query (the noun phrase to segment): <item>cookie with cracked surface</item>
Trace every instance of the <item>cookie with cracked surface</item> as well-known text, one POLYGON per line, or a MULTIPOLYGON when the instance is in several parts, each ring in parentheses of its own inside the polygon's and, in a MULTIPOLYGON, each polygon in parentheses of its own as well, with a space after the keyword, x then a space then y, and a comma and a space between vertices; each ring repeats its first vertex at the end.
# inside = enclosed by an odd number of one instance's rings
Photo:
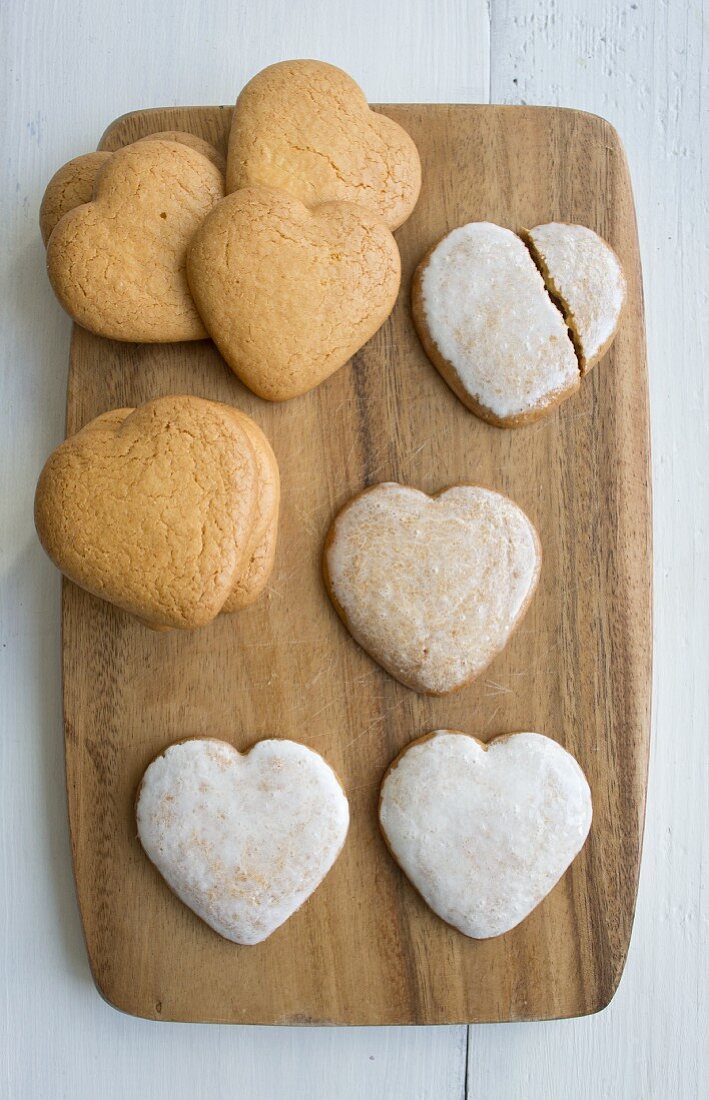
POLYGON ((575 345, 582 375, 587 373, 601 359, 612 343, 617 332, 626 296, 626 282, 619 259, 608 243, 591 229, 583 225, 562 223, 548 223, 523 232, 524 237, 543 275, 547 288, 561 309, 575 345))
POLYGON ((72 159, 58 169, 47 184, 40 207, 39 217, 40 229, 43 242, 46 246, 53 230, 63 216, 71 210, 90 201, 93 196, 95 180, 100 170, 110 159, 113 154, 103 151, 97 151, 81 155, 72 159))
MULTIPOLYGON (((259 522, 260 463, 267 444, 257 442, 261 432, 252 424, 248 430, 231 407, 193 397, 163 397, 134 409, 112 410, 95 419, 53 451, 40 475, 35 496, 35 522, 42 546, 61 571, 75 583, 156 628, 191 628, 205 625, 221 612, 233 591, 247 573, 256 543, 254 532, 259 522)), ((277 478, 275 464, 269 476, 277 478)))
POLYGON ((189 132, 176 130, 167 130, 149 134, 138 141, 173 141, 187 146, 199 152, 214 164, 224 177, 226 169, 226 158, 213 144, 189 132))
POLYGON ((310 209, 285 192, 262 188, 246 188, 224 198, 203 222, 188 248, 187 269, 190 288, 205 325, 229 366, 252 391, 266 400, 281 401, 307 392, 340 368, 382 325, 394 307, 400 283, 400 257, 393 235, 378 218, 352 203, 332 202, 310 209))
MULTIPOLYGON (((90 201, 93 197, 95 182, 99 172, 113 154, 107 151, 100 150, 78 156, 59 168, 47 185, 40 208, 40 230, 45 247, 52 231, 62 217, 71 210, 90 201)), ((143 141, 154 140, 175 141, 197 150, 213 162, 224 176, 226 166, 225 157, 210 143, 190 133, 181 131, 162 131, 138 140, 143 141)))
POLYGON ((262 740, 243 755, 223 740, 191 739, 171 745, 147 767, 138 791, 136 807, 138 834, 143 848, 174 893, 218 934, 240 945, 261 943, 300 908, 331 870, 345 842, 349 824, 348 801, 336 775, 322 757, 304 745, 288 740, 262 740))
POLYGON ((474 737, 457 731, 439 730, 410 743, 391 765, 381 785, 379 815, 381 828, 392 855, 427 904, 441 918, 467 936, 481 940, 506 933, 519 924, 541 903, 580 852, 590 829, 592 814, 591 793, 583 771, 573 756, 551 738, 532 732, 497 736, 485 745, 474 737))
POLYGON ((265 186, 286 190, 310 207, 334 199, 354 202, 380 217, 393 230, 407 220, 417 201, 421 182, 421 170, 418 152, 411 138, 399 125, 387 117, 370 110, 363 92, 351 77, 332 65, 310 59, 279 62, 258 73, 239 94, 233 116, 227 159, 227 193, 244 187, 265 186))
POLYGON ((368 488, 345 505, 335 519, 326 540, 323 561, 325 583, 338 614, 356 641, 395 678, 419 693, 441 695, 461 689, 482 672, 507 643, 526 610, 536 588, 541 567, 541 548, 535 528, 522 509, 501 494, 477 486, 457 485, 432 497, 416 489, 395 483, 384 483, 368 488))
POLYGON ((522 239, 510 230, 493 223, 469 223, 450 232, 429 251, 416 270, 412 290, 412 309, 415 326, 427 355, 462 402, 481 418, 499 427, 516 427, 535 420, 575 393, 580 383, 579 364, 563 317, 548 295, 542 277, 522 239))
POLYGON ((144 140, 117 150, 99 171, 91 201, 68 212, 52 231, 47 248, 47 267, 52 286, 61 304, 79 324, 98 335, 120 340, 143 342, 168 342, 203 339, 207 334, 190 295, 185 272, 187 244, 206 215, 223 196, 223 178, 213 162, 196 150, 178 142, 144 140))

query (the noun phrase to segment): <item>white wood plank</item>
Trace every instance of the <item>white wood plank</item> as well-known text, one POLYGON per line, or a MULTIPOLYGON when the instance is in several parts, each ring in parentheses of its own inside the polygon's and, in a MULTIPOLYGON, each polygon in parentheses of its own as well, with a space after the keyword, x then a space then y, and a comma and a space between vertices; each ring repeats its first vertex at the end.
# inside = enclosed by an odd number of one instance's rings
POLYGON ((709 767, 709 697, 706 668, 709 594, 709 479, 709 395, 706 327, 709 275, 707 164, 709 5, 699 2, 614 2, 493 0, 491 27, 491 97, 494 102, 546 103, 577 107, 604 115, 617 127, 626 146, 633 175, 644 264, 652 412, 655 552, 655 631, 654 732, 644 857, 635 930, 626 971, 614 1003, 599 1017, 571 1022, 470 1029, 469 1098, 494 1095, 498 1100, 619 1097, 636 1100, 705 1096, 709 1059, 708 1033, 707 778, 709 767))
POLYGON ((48 177, 64 160, 94 146, 108 122, 121 113, 147 105, 230 102, 248 76, 272 61, 293 56, 321 57, 342 65, 360 80, 372 100, 485 100, 488 92, 488 12, 485 0, 397 0, 393 3, 365 0, 356 5, 284 0, 123 0, 27 0, 0 5, 0 95, 6 122, 0 168, 0 493, 3 504, 0 576, 0 1095, 17 1100, 116 1098, 144 1095, 163 1100, 203 1096, 263 1100, 273 1097, 351 1100, 381 1095, 391 1100, 460 1100, 464 1090, 466 1029, 300 1030, 157 1025, 125 1018, 102 1003, 90 983, 71 880, 63 779, 59 652, 59 580, 35 540, 32 521, 33 486, 44 458, 62 436, 69 325, 49 291, 36 219, 41 194, 48 177))

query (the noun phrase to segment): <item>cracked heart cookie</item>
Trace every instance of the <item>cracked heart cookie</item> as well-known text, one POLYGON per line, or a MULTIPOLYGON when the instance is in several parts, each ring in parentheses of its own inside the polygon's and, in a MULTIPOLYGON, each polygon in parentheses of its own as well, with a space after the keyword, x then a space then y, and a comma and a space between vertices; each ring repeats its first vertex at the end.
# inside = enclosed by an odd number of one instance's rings
POLYGON ((260 944, 300 908, 320 884, 334 864, 344 844, 349 824, 348 800, 334 772, 320 755, 299 743, 287 740, 262 740, 242 755, 226 742, 214 739, 194 739, 173 744, 146 768, 135 803, 138 831, 142 846, 173 892, 218 934, 240 945, 260 944))
POLYGON ((239 94, 233 116, 227 160, 227 193, 244 187, 265 186, 285 190, 310 207, 333 199, 354 202, 381 218, 393 231, 408 218, 417 201, 421 182, 421 169, 417 148, 407 133, 389 118, 370 110, 362 90, 346 73, 331 65, 319 61, 297 60, 274 64, 256 75, 239 94))
POLYGON ((413 319, 427 355, 462 402, 481 418, 499 427, 517 427, 538 419, 579 389, 581 373, 586 369, 581 335, 577 340, 571 315, 579 317, 578 333, 584 330, 594 361, 609 345, 618 323, 622 299, 619 269, 612 269, 611 250, 593 233, 597 245, 590 247, 583 227, 544 227, 529 232, 524 239, 508 229, 489 223, 470 223, 447 234, 424 258, 415 273, 412 290, 413 319), (566 287, 569 298, 569 308, 558 307, 566 287), (603 346, 589 333, 603 332, 603 346), (558 276, 554 267, 563 252, 558 276), (548 254, 548 264, 534 262, 548 254), (590 322, 602 314, 602 323, 590 322), (549 241, 558 244, 552 253, 549 241))
MULTIPOLYGON (((69 161, 56 172, 47 185, 40 208, 40 229, 43 242, 46 246, 52 231, 61 218, 71 210, 90 201, 93 197, 95 182, 99 172, 113 154, 107 151, 96 151, 79 156, 69 161)), ((223 175, 225 171, 225 159, 219 151, 207 142, 189 133, 178 131, 163 131, 151 135, 139 141, 154 140, 175 141, 193 148, 212 161, 223 175)))
POLYGON ((103 151, 97 151, 81 155, 69 161, 58 169, 50 180, 45 190, 39 213, 40 230, 43 242, 46 246, 53 230, 62 217, 71 210, 90 201, 93 195, 95 181, 100 169, 111 159, 112 153, 103 151))
POLYGON ((577 352, 581 374, 587 373, 610 347, 617 331, 626 296, 626 282, 619 260, 612 248, 594 231, 582 225, 559 223, 551 223, 535 227, 523 235, 534 258, 543 275, 548 291, 560 306, 577 352))
POLYGON ((310 210, 287 193, 263 188, 246 188, 228 196, 213 209, 196 233, 188 251, 187 270, 190 287, 205 326, 231 369, 258 396, 274 401, 285 400, 311 390, 344 364, 381 326, 394 308, 400 281, 400 256, 392 234, 378 218, 349 203, 331 202, 310 210))
POLYGON ((164 342, 204 339, 207 335, 189 292, 185 272, 187 244, 206 215, 223 196, 223 180, 218 168, 206 156, 180 142, 143 140, 119 150, 103 165, 95 182, 93 199, 65 214, 50 235, 47 250, 48 275, 60 303, 78 323, 98 335, 123 341, 164 342))
POLYGON ((549 737, 530 732, 498 736, 485 745, 470 735, 441 729, 410 744, 391 765, 381 786, 379 816, 385 841, 398 864, 433 912, 467 936, 481 940, 506 933, 527 917, 550 892, 582 848, 590 829, 592 814, 591 793, 583 772, 575 758, 549 737))
POLYGON ((272 564, 278 506, 278 469, 269 444, 254 422, 231 407, 193 397, 162 397, 136 409, 117 409, 100 416, 54 450, 40 475, 35 496, 35 521, 41 544, 59 569, 76 584, 130 613, 152 628, 189 628, 205 625, 219 613, 252 603, 265 584, 272 564))
POLYGON ((523 615, 537 586, 542 555, 537 534, 526 514, 507 497, 481 487, 459 485, 431 497, 418 490, 394 483, 382 483, 367 489, 344 506, 336 518, 326 540, 323 562, 325 582, 334 605, 355 640, 396 679, 418 692, 439 695, 458 690, 474 679, 506 644, 523 615))

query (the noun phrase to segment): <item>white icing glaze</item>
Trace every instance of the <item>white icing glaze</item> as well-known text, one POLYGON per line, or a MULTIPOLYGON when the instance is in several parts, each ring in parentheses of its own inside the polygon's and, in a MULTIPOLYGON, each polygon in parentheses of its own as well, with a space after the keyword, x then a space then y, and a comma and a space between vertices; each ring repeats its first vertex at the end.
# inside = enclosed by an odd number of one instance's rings
POLYGON ((509 418, 546 406, 555 396, 578 385, 578 362, 562 316, 547 294, 542 279, 525 245, 514 232, 485 222, 468 224, 452 231, 434 248, 422 272, 421 289, 426 328, 439 351, 455 372, 467 394, 500 418, 509 418))
POLYGON ((321 882, 337 858, 346 837, 349 820, 348 801, 333 771, 316 752, 289 740, 263 740, 244 756, 225 742, 207 739, 186 741, 172 745, 146 769, 139 793, 136 811, 139 836, 145 851, 176 894, 219 934, 239 944, 255 944, 265 939, 297 910, 321 882))
POLYGON ((326 550, 326 567, 331 590, 355 639, 394 676, 415 690, 444 693, 455 689, 479 673, 506 643, 537 584, 541 555, 535 530, 524 512, 505 496, 480 487, 458 485, 433 499, 417 489, 385 482, 369 490, 347 504, 336 519, 326 550))
POLYGON ((614 334, 625 299, 626 285, 622 269, 616 254, 606 242, 592 230, 582 225, 550 223, 531 229, 528 234, 548 271, 554 290, 562 300, 566 311, 577 334, 583 359, 589 363, 595 359, 614 334))
POLYGON ((591 794, 583 772, 574 758, 553 740, 537 733, 521 733, 491 741, 486 751, 473 737, 449 731, 438 731, 429 739, 411 745, 385 777, 381 791, 380 822, 388 843, 398 863, 432 909, 447 922, 472 938, 488 938, 509 931, 527 916, 549 892, 581 849, 588 833, 592 818, 591 794))

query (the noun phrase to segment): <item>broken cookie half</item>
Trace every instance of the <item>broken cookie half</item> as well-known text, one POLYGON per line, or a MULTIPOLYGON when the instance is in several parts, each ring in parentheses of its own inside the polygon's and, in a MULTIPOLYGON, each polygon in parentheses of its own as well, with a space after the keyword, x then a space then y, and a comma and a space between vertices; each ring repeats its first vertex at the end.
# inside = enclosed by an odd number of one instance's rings
POLYGON ((412 291, 414 321, 426 353, 461 401, 482 419, 501 427, 517 427, 538 419, 578 390, 581 378, 608 349, 616 333, 625 298, 625 280, 616 254, 600 237, 587 227, 555 223, 539 226, 520 235, 493 223, 475 222, 452 230, 427 253, 415 273, 412 291))

